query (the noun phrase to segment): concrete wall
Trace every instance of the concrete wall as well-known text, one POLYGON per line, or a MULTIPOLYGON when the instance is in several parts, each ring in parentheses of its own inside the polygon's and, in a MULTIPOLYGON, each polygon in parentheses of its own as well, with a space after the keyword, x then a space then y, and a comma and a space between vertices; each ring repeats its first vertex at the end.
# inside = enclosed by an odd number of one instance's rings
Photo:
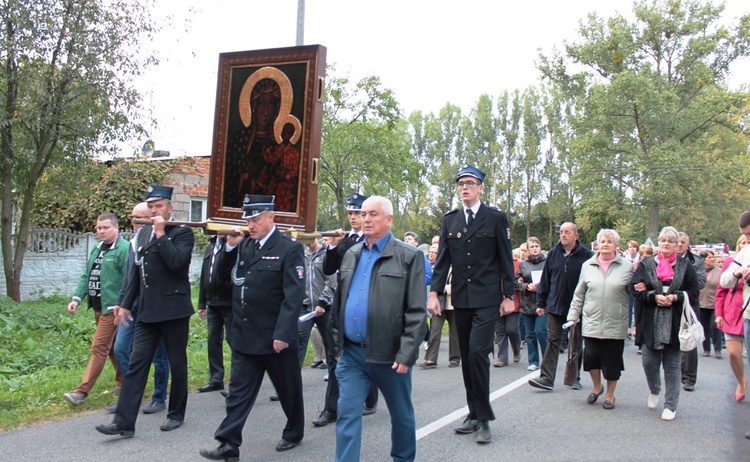
MULTIPOLYGON (((35 244, 35 232, 30 239, 31 244, 25 256, 21 282, 21 288, 22 300, 35 300, 44 296, 59 295, 71 297, 85 268, 86 261, 93 246, 97 246, 98 240, 94 234, 88 233, 79 235, 78 244, 69 246, 68 250, 60 246, 54 251, 39 253, 30 250, 41 247, 35 244)), ((191 283, 196 284, 200 277, 202 258, 202 249, 195 249, 190 268, 190 277, 191 283)), ((7 294, 4 273, 0 283, 0 296, 7 294)), ((3 257, 0 253, 0 264, 3 257)), ((124 236, 126 238, 130 238, 129 234, 124 236)), ((51 239, 47 234, 47 240, 51 239)))

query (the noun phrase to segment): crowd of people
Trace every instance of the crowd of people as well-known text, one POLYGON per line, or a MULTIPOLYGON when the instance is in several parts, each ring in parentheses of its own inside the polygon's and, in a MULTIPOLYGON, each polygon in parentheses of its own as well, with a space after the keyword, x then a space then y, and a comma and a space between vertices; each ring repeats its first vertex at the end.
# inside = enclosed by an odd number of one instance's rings
MULTIPOLYGON (((525 346, 528 371, 540 371, 528 384, 543 391, 554 390, 560 353, 568 349, 563 385, 581 390, 580 369, 589 373, 593 387, 585 400, 592 406, 601 399, 603 410, 616 409, 616 389, 624 368, 623 352, 627 339, 639 347, 649 392, 644 394, 646 407, 657 409, 664 388, 661 420, 675 420, 681 392, 696 389, 699 350, 681 351, 678 337, 683 309, 693 310, 706 331, 701 354, 721 359, 724 341, 736 381, 735 400, 744 401, 747 390, 743 360, 745 329, 749 328, 750 272, 750 211, 740 215, 737 254, 721 262, 710 250, 697 255, 690 251, 688 235, 668 226, 660 231, 656 248, 629 241, 622 247, 617 230, 600 229, 591 250, 580 242, 577 226, 569 221, 559 227, 559 243, 545 252, 539 239, 531 236, 513 252, 506 213, 481 201, 485 173, 466 165, 455 176, 462 205, 444 216, 440 235, 421 248, 419 235, 407 231, 402 242, 392 234, 393 206, 386 197, 354 194, 347 199, 350 231, 338 230, 335 237, 303 246, 274 225, 274 196, 246 195, 242 208, 248 231, 236 227, 224 236, 213 237, 204 252, 198 312, 208 325, 209 376, 200 393, 220 391, 226 399, 226 416, 214 434, 219 446, 199 453, 211 460, 238 460, 244 424, 253 407, 265 375, 270 378, 287 419, 277 451, 293 449, 303 439, 305 429, 301 371, 310 337, 320 339, 313 367, 326 367, 327 386, 322 413, 311 422, 317 427, 336 424, 335 461, 359 461, 363 416, 375 413, 381 393, 392 418, 392 460, 413 461, 416 456, 415 416, 411 400, 412 370, 424 350, 421 370, 437 369, 443 329, 448 322, 448 367, 461 369, 469 413, 454 432, 474 435, 477 444, 491 443, 490 364, 498 368, 521 362, 525 346), (225 389, 223 341, 231 347, 231 377, 225 389)), ((89 364, 79 387, 63 396, 73 406, 83 403, 109 358, 116 369, 119 398, 112 423, 95 426, 97 432, 132 437, 151 363, 156 365, 154 397, 142 412, 168 411, 160 430, 171 431, 183 425, 187 400, 187 337, 192 308, 187 270, 193 245, 192 230, 172 224, 171 187, 153 186, 133 211, 133 219, 151 218, 128 243, 118 235, 115 215, 102 214, 96 222, 101 244, 94 248, 68 309, 73 315, 84 298, 94 310, 96 325, 89 364), (169 403, 165 405, 168 372, 172 375, 169 403)))

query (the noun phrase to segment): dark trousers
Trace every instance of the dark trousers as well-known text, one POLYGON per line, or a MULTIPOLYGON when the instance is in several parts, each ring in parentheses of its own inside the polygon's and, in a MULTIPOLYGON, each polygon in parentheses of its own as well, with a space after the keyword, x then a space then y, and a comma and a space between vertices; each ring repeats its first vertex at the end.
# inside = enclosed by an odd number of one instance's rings
MULTIPOLYGON (((310 335, 313 325, 317 325, 321 336, 323 340, 326 357, 328 360, 329 342, 328 328, 329 320, 329 316, 328 311, 319 316, 304 322, 298 323, 299 341, 298 358, 300 366, 302 368, 307 351, 310 335)), ((308 308, 303 306, 303 313, 307 312, 308 308)))
POLYGON ((425 361, 438 363, 438 356, 442 336, 443 324, 447 321, 449 325, 449 362, 460 362, 460 357, 459 346, 457 333, 454 318, 454 310, 444 310, 440 316, 433 315, 431 319, 429 346, 425 355, 425 361))
POLYGON ((495 419, 489 400, 489 368, 490 364, 489 355, 493 350, 494 331, 495 323, 498 314, 499 306, 490 306, 476 309, 460 308, 455 309, 455 319, 458 336, 462 370, 470 419, 487 421, 495 419))
POLYGON ((248 416, 252 409, 263 381, 264 374, 267 372, 279 397, 280 404, 287 418, 287 422, 281 437, 290 442, 300 442, 304 435, 304 409, 301 373, 295 348, 277 354, 253 355, 232 351, 231 377, 229 384, 229 395, 226 401, 226 416, 216 431, 214 437, 221 442, 226 442, 237 448, 242 444, 242 431, 248 416))
MULTIPOLYGON (((123 378, 129 369, 131 355, 133 348, 133 340, 137 319, 137 315, 132 314, 133 320, 129 325, 119 324, 114 347, 115 353, 123 378)), ((169 377, 169 364, 163 340, 161 340, 155 354, 153 359, 154 371, 154 392, 152 396, 152 401, 158 403, 162 403, 166 401, 167 397, 167 389, 169 377)))
MULTIPOLYGON (((690 351, 682 351, 681 360, 681 380, 683 385, 695 385, 697 380, 698 362, 698 347, 690 351)), ((695 313, 697 320, 698 318, 698 313, 695 313)))
MULTIPOLYGON (((542 361, 540 369, 540 376, 548 379, 554 383, 556 376, 557 368, 560 352, 561 340, 564 334, 561 326, 567 321, 565 316, 547 313, 548 330, 547 345, 542 361)), ((577 329, 576 344, 568 346, 572 349, 571 354, 578 353, 578 369, 577 380, 580 380, 580 372, 582 364, 582 334, 581 336, 582 323, 578 322, 574 328, 577 329)), ((567 339, 567 332, 565 336, 567 339)))
POLYGON ((721 343, 721 331, 716 328, 715 319, 715 309, 708 309, 700 308, 700 321, 704 329, 705 339, 703 343, 703 351, 710 353, 712 344, 713 344, 715 353, 721 353, 722 348, 721 343))
POLYGON ((124 378, 113 422, 125 430, 134 430, 137 417, 142 400, 146 383, 149 375, 151 363, 159 343, 163 339, 169 361, 172 379, 169 396, 167 418, 179 421, 184 421, 188 392, 188 371, 186 350, 189 330, 189 317, 153 323, 145 323, 138 321, 136 324, 129 370, 124 378))
MULTIPOLYGON (((324 410, 335 413, 339 412, 338 411, 339 387, 336 371, 337 362, 333 355, 333 348, 327 348, 326 353, 328 376, 329 376, 326 389, 325 402, 324 410)), ((379 395, 377 385, 373 384, 365 400, 365 407, 373 408, 377 406, 379 395)), ((326 338, 329 346, 334 344, 333 334, 331 329, 327 329, 326 334, 322 335, 324 339, 324 342, 326 338)), ((332 310, 331 312, 325 315, 330 323, 330 318, 333 314, 332 310)))
POLYGON ((206 314, 207 324, 207 345, 209 368, 209 384, 219 383, 223 385, 225 373, 223 355, 223 342, 225 337, 230 344, 230 331, 232 319, 232 305, 227 306, 207 306, 206 314))

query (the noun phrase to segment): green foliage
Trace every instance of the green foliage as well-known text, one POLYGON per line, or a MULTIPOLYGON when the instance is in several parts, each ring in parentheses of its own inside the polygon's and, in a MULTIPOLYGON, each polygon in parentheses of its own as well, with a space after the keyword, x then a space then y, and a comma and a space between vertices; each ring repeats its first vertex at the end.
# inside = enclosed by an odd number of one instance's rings
MULTIPOLYGON (((422 166, 415 161, 409 151, 409 138, 405 124, 401 119, 401 113, 392 91, 384 87, 377 76, 370 76, 353 83, 347 76, 334 76, 327 81, 322 138, 321 173, 321 194, 320 199, 335 203, 325 202, 321 210, 336 210, 338 227, 344 227, 346 214, 343 205, 346 199, 354 190, 369 195, 383 195, 393 200, 396 209, 401 210, 396 200, 417 184, 422 166)), ((333 74, 336 70, 331 68, 329 73, 333 74)))
MULTIPOLYGON (((48 168, 58 167, 75 171, 76 164, 101 152, 112 150, 115 143, 141 133, 144 129, 134 122, 140 102, 140 95, 132 89, 131 81, 154 59, 146 47, 158 29, 151 17, 154 0, 135 0, 70 2, 65 0, 34 1, 30 0, 9 0, 0 3, 0 85, 0 148, 3 160, 0 169, 2 248, 7 291, 12 298, 20 300, 21 271, 30 229, 32 201, 36 197, 38 183, 48 168), (18 233, 17 245, 11 246, 11 234, 18 233)), ((72 188, 77 184, 68 177, 59 183, 58 188, 72 188)))
MULTIPOLYGON (((718 23, 723 7, 709 2, 656 0, 634 2, 635 22, 618 15, 603 20, 592 13, 579 28, 580 41, 565 45, 565 55, 540 56, 540 70, 570 111, 566 121, 576 138, 567 140, 567 149, 578 160, 570 179, 580 201, 576 221, 585 228, 609 227, 627 221, 632 214, 647 216, 647 232, 652 235, 665 223, 687 230, 692 225, 709 227, 709 217, 726 196, 724 188, 711 188, 718 180, 716 171, 705 156, 706 143, 716 131, 742 132, 742 123, 731 115, 743 105, 742 96, 728 91, 725 84, 729 63, 749 54, 750 32, 746 26, 750 18, 746 15, 733 30, 718 23), (694 221, 696 213, 707 218, 701 222, 694 221)), ((747 136, 729 138, 735 143, 722 152, 713 151, 712 163, 727 163, 733 158, 742 164, 728 175, 736 180, 749 163, 734 154, 747 148, 747 136)), ((728 214, 736 216, 739 208, 730 204, 728 214)))
POLYGON ((39 193, 34 197, 33 214, 33 224, 37 227, 63 229, 68 229, 79 232, 92 230, 98 215, 105 212, 112 212, 118 217, 121 229, 130 228, 129 219, 134 205, 144 200, 144 192, 150 184, 161 184, 176 163, 176 160, 153 161, 132 161, 119 159, 106 164, 91 160, 82 162, 74 169, 57 167, 49 169, 41 179, 39 185, 39 193), (72 177, 77 189, 60 187, 61 184, 69 183, 72 177))
MULTIPOLYGON (((8 298, 0 298, 0 348, 3 352, 3 360, 0 364, 0 431, 6 431, 24 425, 46 420, 99 410, 116 402, 116 396, 108 392, 115 386, 115 376, 113 368, 108 364, 84 404, 73 408, 62 398, 63 394, 72 390, 79 384, 90 357, 90 343, 95 330, 93 311, 81 307, 76 315, 71 315, 65 310, 70 299, 59 297, 51 297, 39 301, 17 303, 8 298)), ((191 319, 187 348, 189 371, 189 386, 193 389, 206 384, 208 377, 208 364, 206 347, 207 331, 207 322, 194 315, 191 319)), ((225 341, 224 354, 227 376, 230 371, 229 365, 231 354, 225 341)), ((148 380, 146 388, 146 398, 153 392, 153 380, 148 380)), ((198 291, 195 287, 192 292, 192 304, 197 307, 198 291)), ((310 342, 306 362, 312 362, 312 347, 310 342)))

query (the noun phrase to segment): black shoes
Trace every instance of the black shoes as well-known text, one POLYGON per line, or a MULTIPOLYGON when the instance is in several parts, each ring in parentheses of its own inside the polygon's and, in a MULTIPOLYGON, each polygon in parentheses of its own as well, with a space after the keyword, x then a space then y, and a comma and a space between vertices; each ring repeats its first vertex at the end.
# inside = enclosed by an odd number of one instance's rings
POLYGON ((133 430, 127 430, 121 427, 114 423, 109 424, 104 424, 98 425, 94 428, 99 432, 106 435, 120 435, 127 438, 131 437, 135 434, 133 430))
POLYGON ((158 402, 152 401, 141 410, 145 414, 152 414, 160 412, 166 410, 166 404, 163 402, 158 402))
POLYGON ((279 401, 279 397, 278 394, 275 393, 271 395, 270 394, 269 399, 271 401, 279 401))
POLYGON ((540 376, 540 377, 528 380, 528 383, 533 387, 548 391, 553 390, 555 384, 548 379, 540 376))
POLYGON ((291 442, 286 440, 282 438, 276 446, 276 450, 279 451, 284 451, 289 450, 295 447, 300 443, 298 442, 291 442))
POLYGON ((488 421, 478 421, 477 424, 478 430, 477 428, 476 441, 477 443, 482 444, 491 443, 491 433, 488 421))
POLYGON ((478 430, 480 426, 480 422, 475 419, 471 419, 467 416, 462 425, 454 428, 454 432, 461 434, 469 434, 474 432, 478 430))
POLYGON ((214 382, 198 388, 197 391, 200 393, 210 392, 214 391, 223 390, 224 388, 224 384, 220 382, 214 382))
POLYGON ((227 390, 221 390, 220 393, 224 398, 228 398, 229 396, 229 391, 227 390))
POLYGON ((323 410, 318 418, 312 421, 313 425, 319 427, 325 426, 331 423, 336 422, 337 418, 337 413, 325 410, 323 410))
POLYGON ((159 427, 163 431, 171 431, 180 427, 183 425, 184 421, 180 421, 168 418, 164 421, 164 423, 159 427))
POLYGON ((206 459, 215 460, 221 460, 229 462, 239 462, 239 449, 232 446, 228 443, 224 442, 219 446, 216 449, 210 450, 203 449, 199 451, 200 455, 206 459))
POLYGON ((313 368, 325 368, 327 367, 324 361, 320 360, 312 363, 311 363, 310 367, 313 368))
POLYGON ((363 408, 362 415, 364 416, 371 415, 375 413, 377 409, 377 405, 376 405, 372 407, 368 407, 366 404, 363 408))

